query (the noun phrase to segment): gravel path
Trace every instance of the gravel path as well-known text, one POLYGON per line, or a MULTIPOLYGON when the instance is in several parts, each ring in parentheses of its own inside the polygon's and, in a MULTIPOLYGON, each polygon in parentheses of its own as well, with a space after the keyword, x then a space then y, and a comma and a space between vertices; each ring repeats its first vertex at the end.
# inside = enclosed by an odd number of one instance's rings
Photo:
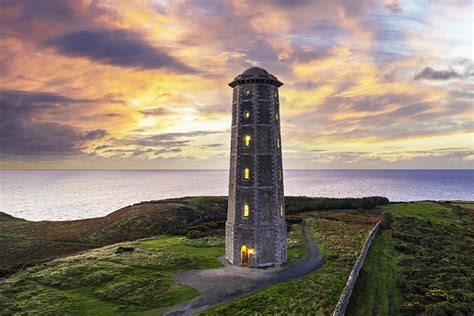
POLYGON ((281 268, 254 269, 237 266, 229 264, 225 259, 220 258, 221 262, 225 265, 223 268, 213 269, 193 269, 177 273, 172 277, 176 282, 195 288, 203 294, 195 299, 171 309, 166 312, 165 315, 191 315, 198 312, 203 311, 213 306, 231 301, 274 284, 298 277, 302 276, 320 267, 324 262, 319 250, 318 246, 311 233, 311 220, 305 220, 303 227, 303 231, 306 249, 305 257, 299 261, 281 268))

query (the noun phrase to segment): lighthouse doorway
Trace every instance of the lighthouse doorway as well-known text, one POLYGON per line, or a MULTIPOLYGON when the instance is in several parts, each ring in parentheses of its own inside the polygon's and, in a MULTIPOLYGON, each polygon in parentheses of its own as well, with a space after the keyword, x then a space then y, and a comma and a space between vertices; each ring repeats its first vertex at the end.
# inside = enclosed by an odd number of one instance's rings
POLYGON ((248 266, 248 258, 249 260, 248 253, 248 247, 245 245, 241 247, 241 265, 244 266, 248 266))

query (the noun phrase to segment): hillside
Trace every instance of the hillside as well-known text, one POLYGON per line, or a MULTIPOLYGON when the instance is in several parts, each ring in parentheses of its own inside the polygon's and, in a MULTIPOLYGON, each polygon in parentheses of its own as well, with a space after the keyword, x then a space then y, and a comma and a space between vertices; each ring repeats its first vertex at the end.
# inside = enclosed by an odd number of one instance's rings
MULTIPOLYGON (((0 247, 2 251, 0 258, 0 275, 7 274, 20 268, 24 265, 40 262, 60 256, 67 255, 119 242, 130 241, 160 235, 179 235, 194 238, 206 236, 223 236, 227 211, 227 197, 186 197, 182 198, 143 202, 128 206, 103 217, 71 221, 43 221, 35 222, 19 219, 0 212, 0 247)), ((298 197, 286 197, 287 221, 292 222, 292 215, 301 212, 312 210, 345 209, 369 209, 388 203, 388 199, 377 197, 358 199, 342 199, 298 197)))
MULTIPOLYGON (((186 198, 142 203, 124 208, 103 218, 62 222, 31 222, 13 218, 4 214, 0 223, 3 246, 12 243, 4 250, 8 255, 3 258, 5 275, 17 271, 0 279, 0 315, 11 315, 19 313, 58 315, 147 315, 161 313, 170 307, 187 301, 199 295, 195 289, 178 284, 171 279, 176 272, 197 268, 216 268, 222 265, 217 259, 224 254, 223 223, 226 213, 226 198, 203 197, 199 198, 186 198), (152 236, 152 238, 115 243, 124 240, 142 238, 152 236), (17 260, 30 267, 13 266, 17 260), (25 248, 14 248, 24 242, 25 248), (61 257, 49 261, 50 257, 61 257), (104 247, 99 246, 112 243, 104 247)), ((373 208, 388 201, 382 198, 353 199, 291 198, 287 199, 289 237, 289 261, 294 262, 301 259, 305 252, 300 222, 305 218, 314 217, 318 228, 315 238, 323 245, 336 246, 335 253, 342 258, 333 264, 327 264, 323 274, 312 274, 316 281, 311 281, 310 293, 317 293, 326 310, 330 310, 334 305, 351 267, 351 260, 356 257, 366 233, 378 219, 380 212, 373 208), (329 291, 321 291, 328 283, 333 285, 329 291), (343 210, 322 211, 338 207, 343 210)), ((328 252, 324 247, 324 254, 331 261, 333 251, 328 252)), ((289 280, 288 285, 292 289, 299 284, 289 280)))
POLYGON ((450 203, 419 202, 415 203, 398 203, 383 207, 384 211, 391 216, 392 222, 379 232, 370 250, 357 282, 347 314, 352 315, 419 315, 425 313, 429 315, 471 315, 474 310, 474 212, 471 203, 450 203))

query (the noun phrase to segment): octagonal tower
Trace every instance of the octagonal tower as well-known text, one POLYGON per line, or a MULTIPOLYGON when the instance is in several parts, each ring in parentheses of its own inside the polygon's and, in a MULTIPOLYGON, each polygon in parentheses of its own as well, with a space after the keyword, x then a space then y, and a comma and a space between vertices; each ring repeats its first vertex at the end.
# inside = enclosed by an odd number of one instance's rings
POLYGON ((253 267, 278 266, 287 261, 287 235, 285 218, 279 108, 279 98, 278 89, 283 83, 262 68, 252 67, 236 77, 229 85, 233 90, 230 167, 228 209, 226 228, 226 259, 231 263, 237 265, 247 265, 253 267))

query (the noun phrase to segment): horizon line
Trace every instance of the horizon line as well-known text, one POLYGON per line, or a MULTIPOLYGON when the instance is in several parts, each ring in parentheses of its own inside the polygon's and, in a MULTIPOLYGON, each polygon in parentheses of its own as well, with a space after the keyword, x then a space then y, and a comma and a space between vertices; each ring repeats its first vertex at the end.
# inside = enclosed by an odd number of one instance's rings
MULTIPOLYGON (((168 168, 164 169, 154 168, 0 168, 0 171, 15 170, 42 170, 49 171, 47 170, 70 171, 229 171, 229 168, 168 168)), ((283 168, 283 170, 292 171, 299 171, 318 170, 322 171, 351 170, 374 170, 386 171, 397 170, 401 171, 406 170, 446 171, 474 171, 474 168, 467 169, 463 168, 283 168)))

